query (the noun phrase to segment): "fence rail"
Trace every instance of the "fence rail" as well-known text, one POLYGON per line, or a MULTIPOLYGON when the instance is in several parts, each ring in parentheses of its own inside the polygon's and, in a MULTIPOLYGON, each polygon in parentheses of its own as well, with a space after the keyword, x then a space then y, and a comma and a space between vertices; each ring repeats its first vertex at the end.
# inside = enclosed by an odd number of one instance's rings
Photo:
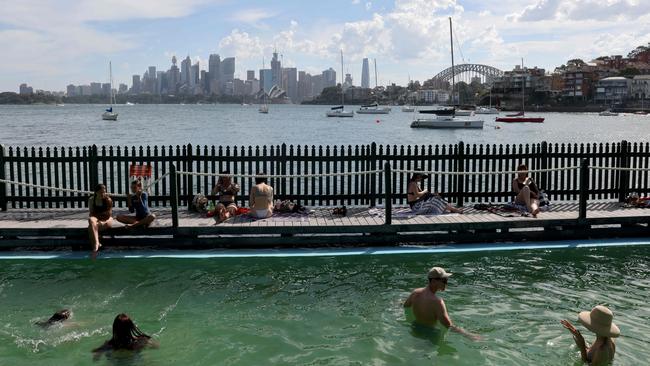
MULTIPOLYGON (((541 189, 546 190, 551 200, 578 200, 582 192, 585 199, 623 199, 631 190, 647 196, 650 191, 648 173, 650 166, 650 143, 621 143, 554 144, 545 142, 530 144, 496 145, 466 144, 398 146, 392 145, 320 146, 292 145, 254 146, 194 146, 190 145, 132 147, 94 146, 56 148, 44 147, 0 147, 0 180, 30 183, 39 187, 17 185, 0 182, 0 208, 73 208, 87 206, 87 194, 48 189, 41 186, 89 191, 99 182, 105 183, 109 191, 120 195, 128 192, 129 164, 148 164, 152 166, 153 180, 163 177, 158 184, 151 187, 150 202, 153 207, 170 206, 176 197, 172 193, 176 189, 178 206, 189 205, 194 194, 210 192, 220 171, 227 170, 234 174, 253 175, 262 172, 271 175, 283 175, 269 179, 277 198, 298 201, 307 205, 369 205, 384 204, 388 198, 393 205, 406 203, 407 172, 416 168, 436 172, 424 183, 429 190, 437 191, 458 205, 479 201, 502 202, 512 200, 511 175, 482 173, 500 171, 513 171, 522 162, 532 170, 544 170, 533 175, 541 189), (563 169, 584 164, 591 167, 606 167, 614 169, 563 169), (337 173, 357 172, 368 173, 382 170, 383 174, 342 175, 337 173), (189 173, 207 173, 202 175, 182 174, 166 175, 173 169, 189 173), (387 174, 385 166, 393 167, 387 174)), ((253 177, 237 178, 242 190, 237 198, 240 205, 247 204, 249 189, 253 183, 253 177)), ((125 205, 124 198, 116 197, 115 204, 121 207, 125 205)))

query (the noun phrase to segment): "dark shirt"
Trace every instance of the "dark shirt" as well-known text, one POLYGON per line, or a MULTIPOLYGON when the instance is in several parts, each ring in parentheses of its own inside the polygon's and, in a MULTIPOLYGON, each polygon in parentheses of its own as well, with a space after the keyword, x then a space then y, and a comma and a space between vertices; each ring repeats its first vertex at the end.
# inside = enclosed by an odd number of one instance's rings
POLYGON ((150 212, 148 206, 148 195, 146 192, 142 192, 139 199, 137 195, 132 195, 131 200, 131 206, 129 209, 130 213, 136 212, 136 219, 143 219, 149 216, 150 212))
MULTIPOLYGON (((535 182, 534 182, 531 177, 531 182, 529 185, 529 187, 530 191, 538 195, 539 195, 539 190, 535 182)), ((518 180, 516 180, 519 190, 523 189, 523 188, 525 185, 518 180)))

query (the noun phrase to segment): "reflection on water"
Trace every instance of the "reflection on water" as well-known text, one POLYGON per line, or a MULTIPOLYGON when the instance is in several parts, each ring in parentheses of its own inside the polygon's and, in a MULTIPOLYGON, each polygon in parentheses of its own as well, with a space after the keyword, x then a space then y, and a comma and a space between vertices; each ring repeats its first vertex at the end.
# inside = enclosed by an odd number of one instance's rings
MULTIPOLYGON (((645 365, 650 313, 646 304, 650 282, 647 259, 650 247, 616 248, 382 256, 362 257, 186 259, 104 259, 93 263, 79 260, 27 261, 3 261, 0 267, 0 352, 3 364, 20 366, 37 364, 120 365, 308 364, 473 365, 572 365, 579 357, 570 335, 558 322, 564 318, 575 321, 578 312, 600 303, 611 307, 623 335, 617 342, 616 365, 645 365), (473 342, 456 333, 411 326, 401 305, 412 289, 426 284, 426 270, 433 265, 442 265, 454 273, 443 295, 453 322, 468 330, 483 335, 483 341, 473 342), (118 313, 127 312, 144 332, 153 335, 162 347, 126 357, 105 357, 93 364, 91 350, 109 338, 113 318, 118 313), (61 308, 70 308, 75 312, 70 324, 45 330, 32 324, 61 308)), ((579 326, 589 343, 596 337, 579 326)))

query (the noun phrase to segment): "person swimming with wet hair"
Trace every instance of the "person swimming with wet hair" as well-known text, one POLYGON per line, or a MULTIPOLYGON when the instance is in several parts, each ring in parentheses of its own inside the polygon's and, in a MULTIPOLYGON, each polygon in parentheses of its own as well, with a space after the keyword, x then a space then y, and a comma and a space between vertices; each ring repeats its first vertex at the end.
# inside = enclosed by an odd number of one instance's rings
POLYGON ((41 321, 34 323, 37 325, 43 327, 49 327, 53 325, 62 323, 63 322, 71 317, 71 311, 68 309, 62 309, 53 314, 47 321, 41 321))
POLYGON ((153 342, 150 336, 142 332, 135 324, 128 315, 122 313, 117 315, 113 322, 112 331, 112 338, 99 347, 92 351, 95 355, 95 359, 99 358, 103 352, 121 350, 135 351, 140 350, 148 346, 157 347, 157 343, 153 342))

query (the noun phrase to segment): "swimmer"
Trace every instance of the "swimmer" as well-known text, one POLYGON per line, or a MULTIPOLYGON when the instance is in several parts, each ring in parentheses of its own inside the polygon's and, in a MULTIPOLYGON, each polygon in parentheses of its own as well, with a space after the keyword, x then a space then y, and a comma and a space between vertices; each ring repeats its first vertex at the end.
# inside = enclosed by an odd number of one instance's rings
POLYGON ((113 323, 112 332, 112 338, 104 343, 103 345, 93 350, 95 360, 99 358, 103 352, 121 350, 140 350, 148 346, 151 347, 157 348, 157 343, 151 340, 151 337, 143 333, 133 322, 128 315, 122 313, 116 316, 113 323))
POLYGON ((448 279, 452 274, 439 267, 432 267, 428 274, 428 279, 429 283, 427 287, 415 289, 404 303, 404 308, 411 308, 415 317, 415 325, 434 328, 438 321, 444 326, 473 340, 481 340, 480 336, 471 333, 453 324, 447 312, 444 300, 435 294, 439 291, 444 291, 447 285, 448 279))
POLYGON ((71 314, 70 310, 66 309, 62 309, 53 314, 47 321, 41 321, 34 323, 37 325, 45 328, 57 324, 59 324, 70 318, 71 314))
POLYGON ((620 336, 620 329, 612 322, 613 318, 613 313, 605 306, 598 305, 589 312, 585 311, 578 314, 578 321, 585 327, 596 334, 596 340, 588 349, 584 339, 580 332, 567 320, 562 320, 561 324, 572 333, 575 342, 580 351, 583 362, 588 362, 591 366, 604 365, 609 365, 613 360, 616 348, 613 338, 620 336))

